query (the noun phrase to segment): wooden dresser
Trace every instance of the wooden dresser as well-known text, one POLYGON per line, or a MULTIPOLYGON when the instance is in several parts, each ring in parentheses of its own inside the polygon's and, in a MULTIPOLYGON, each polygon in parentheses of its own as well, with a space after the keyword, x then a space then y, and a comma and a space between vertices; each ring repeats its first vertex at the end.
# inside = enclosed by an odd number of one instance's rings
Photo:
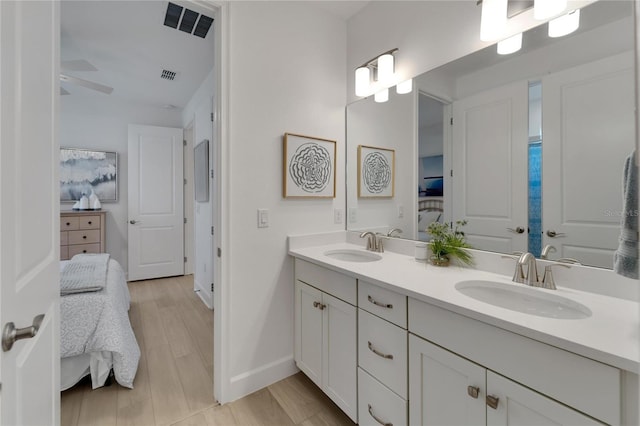
POLYGON ((62 211, 60 221, 60 260, 66 260, 70 259, 75 255, 81 253, 101 253, 105 252, 105 235, 106 215, 106 211, 62 211))

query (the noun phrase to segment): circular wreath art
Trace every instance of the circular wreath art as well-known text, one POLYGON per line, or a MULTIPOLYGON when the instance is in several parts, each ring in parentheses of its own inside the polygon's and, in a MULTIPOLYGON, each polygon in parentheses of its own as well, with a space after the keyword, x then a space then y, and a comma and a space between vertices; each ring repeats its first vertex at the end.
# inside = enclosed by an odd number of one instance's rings
POLYGON ((289 167, 289 173, 294 183, 302 190, 309 193, 316 193, 321 192, 326 188, 330 181, 332 170, 331 158, 328 150, 320 145, 313 143, 305 143, 298 147, 291 159, 289 167))
POLYGON ((366 155, 363 161, 362 168, 362 177, 364 185, 369 193, 379 194, 386 190, 391 182, 392 172, 391 166, 384 155, 378 152, 373 152, 366 155))

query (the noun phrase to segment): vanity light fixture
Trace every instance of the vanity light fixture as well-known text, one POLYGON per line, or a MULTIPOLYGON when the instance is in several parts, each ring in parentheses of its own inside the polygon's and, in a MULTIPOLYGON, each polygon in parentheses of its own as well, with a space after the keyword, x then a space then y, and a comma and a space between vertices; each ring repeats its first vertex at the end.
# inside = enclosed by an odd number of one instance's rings
POLYGON ((396 92, 399 94, 406 94, 411 92, 412 90, 412 79, 409 79, 397 84, 396 88, 396 92))
POLYGON ((356 68, 355 77, 355 92, 356 96, 364 96, 368 95, 370 88, 370 68, 366 66, 356 68))
POLYGON ((497 53, 501 55, 507 55, 516 52, 520 50, 522 46, 522 42, 523 34, 519 32, 518 34, 503 40, 497 43, 497 53))
POLYGON ((502 37, 506 27, 507 19, 508 0, 482 0, 480 39, 483 41, 494 41, 502 37))
POLYGON ((578 9, 550 21, 548 27, 548 36, 553 38, 560 37, 567 35, 573 32, 578 29, 580 21, 580 10, 578 9))
POLYGON ((394 57, 391 53, 386 53, 378 57, 377 62, 377 76, 378 81, 381 85, 386 86, 393 84, 394 72, 394 57))
POLYGON ((563 12, 567 6, 567 0, 534 0, 534 19, 543 20, 551 18, 563 12))
POLYGON ((379 103, 383 103, 388 101, 389 96, 389 92, 388 88, 385 88, 375 93, 374 98, 375 102, 379 103))

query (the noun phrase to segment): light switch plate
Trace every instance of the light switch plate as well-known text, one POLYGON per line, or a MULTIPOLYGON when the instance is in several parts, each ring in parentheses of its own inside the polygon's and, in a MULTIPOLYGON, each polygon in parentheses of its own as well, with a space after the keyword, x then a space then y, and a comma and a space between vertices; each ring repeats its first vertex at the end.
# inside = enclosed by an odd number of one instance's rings
POLYGON ((269 213, 268 209, 258 209, 257 222, 258 228, 265 228, 269 227, 269 213))
POLYGON ((334 224, 342 224, 343 222, 343 210, 341 209, 334 209, 334 224))
POLYGON ((403 218, 404 216, 404 209, 403 205, 398 205, 397 208, 397 214, 398 218, 403 218))
POLYGON ((357 221, 357 209, 355 208, 349 208, 349 222, 352 223, 356 223, 357 221))

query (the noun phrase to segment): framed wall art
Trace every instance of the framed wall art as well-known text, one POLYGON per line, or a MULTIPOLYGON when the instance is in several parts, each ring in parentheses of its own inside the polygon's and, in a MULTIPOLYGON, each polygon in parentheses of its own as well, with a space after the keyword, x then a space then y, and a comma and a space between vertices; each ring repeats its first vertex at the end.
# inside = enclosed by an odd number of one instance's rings
POLYGON ((380 148, 362 145, 358 145, 358 197, 365 198, 388 198, 394 196, 395 162, 395 151, 391 149, 380 148))
POLYGON ((283 140, 283 198, 335 198, 336 154, 336 141, 290 133, 285 133, 283 140))
POLYGON ((118 173, 117 152, 98 151, 70 148, 60 148, 60 202, 76 202, 84 195, 89 196, 92 190, 101 202, 116 202, 118 198, 117 171, 118 173))

